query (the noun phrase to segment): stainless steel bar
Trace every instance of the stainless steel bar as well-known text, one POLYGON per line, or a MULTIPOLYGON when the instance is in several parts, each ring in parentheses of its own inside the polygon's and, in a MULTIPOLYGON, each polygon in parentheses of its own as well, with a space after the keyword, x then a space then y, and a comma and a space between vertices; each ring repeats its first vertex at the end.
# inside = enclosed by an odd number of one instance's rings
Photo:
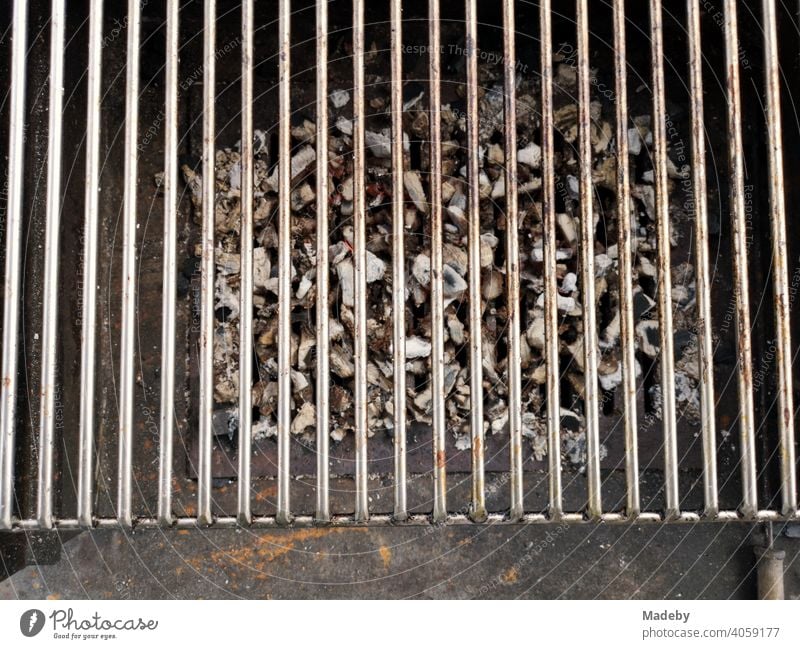
POLYGON ((137 231, 138 119, 141 9, 139 0, 128 0, 128 27, 126 73, 125 122, 125 149, 123 199, 123 247, 120 370, 117 518, 123 526, 132 526, 132 471, 134 392, 136 313, 136 235, 137 231))
POLYGON ((253 35, 254 31, 253 18, 254 7, 253 0, 243 0, 241 7, 242 52, 241 115, 241 200, 240 265, 239 415, 238 448, 239 453, 237 507, 237 517, 242 524, 249 524, 252 518, 251 503, 251 471, 253 348, 253 280, 254 276, 253 257, 253 202, 254 198, 253 119, 253 35))
POLYGON ((504 127, 505 167, 504 174, 506 217, 506 281, 508 322, 507 327, 508 363, 508 401, 510 444, 510 492, 509 517, 514 520, 520 519, 524 513, 523 499, 522 414, 521 386, 520 312, 519 222, 518 205, 516 107, 516 74, 515 17, 513 0, 503 0, 503 18, 504 40, 503 60, 504 64, 504 127))
POLYGON ((53 471, 54 433, 56 417, 55 402, 57 359, 57 337, 59 241, 61 210, 61 170, 63 107, 65 0, 53 0, 50 20, 51 34, 48 142, 45 261, 43 296, 42 331, 42 364, 41 368, 39 454, 37 505, 37 518, 42 528, 49 529, 53 527, 53 471))
POLYGON ((213 439, 213 372, 215 249, 215 128, 216 75, 215 71, 216 21, 216 0, 204 0, 203 60, 203 119, 202 174, 203 179, 201 285, 201 306, 199 411, 198 492, 197 515, 200 525, 209 525, 213 520, 211 505, 211 455, 213 439))
MULTIPOLYGON (((715 518, 709 518, 701 511, 680 511, 676 517, 667 519, 662 512, 644 511, 633 517, 617 512, 604 512, 600 518, 600 522, 613 524, 686 523, 731 522, 795 522, 800 519, 800 511, 783 515, 779 510, 762 510, 750 516, 744 516, 739 510, 720 510, 715 518)), ((354 515, 333 515, 329 521, 323 522, 311 515, 294 516, 291 524, 295 529, 317 526, 333 527, 364 526, 365 522, 356 520, 354 515)), ((371 516, 366 525, 370 527, 379 527, 391 524, 406 526, 420 526, 435 525, 429 515, 411 514, 400 522, 391 515, 380 514, 371 516)), ((555 521, 545 513, 526 513, 519 521, 513 521, 504 513, 489 513, 482 524, 546 524, 555 521)), ((241 530, 242 526, 235 516, 218 516, 208 525, 202 525, 206 529, 212 528, 223 529, 232 528, 241 530)), ((12 516, 10 531, 14 532, 38 530, 40 526, 36 519, 20 519, 12 516)), ((272 528, 280 526, 275 516, 253 516, 250 528, 272 528)), ((132 523, 136 530, 163 527, 157 517, 136 517, 132 523)), ((565 523, 597 523, 581 512, 563 512, 559 520, 565 523)), ((54 528, 60 530, 85 529, 76 518, 54 519, 54 528)), ((196 517, 175 517, 171 529, 183 529, 200 527, 196 517)), ((98 529, 115 529, 121 527, 117 518, 95 518, 92 527, 98 529)), ((463 514, 451 513, 446 520, 448 525, 474 524, 473 518, 463 514)))
POLYGON ((364 91, 365 83, 364 60, 364 0, 353 0, 353 115, 354 119, 353 138, 354 209, 353 214, 354 242, 355 332, 354 340, 355 352, 355 390, 354 407, 356 446, 356 465, 355 476, 356 498, 355 511, 357 520, 365 521, 369 518, 367 486, 367 451, 368 423, 367 414, 368 396, 366 355, 367 347, 366 262, 366 241, 365 224, 366 218, 365 195, 365 108, 364 91))
POLYGON ((679 512, 677 441, 676 426, 674 363, 671 284, 671 247, 667 169, 667 148, 665 90, 663 66, 663 33, 661 0, 650 0, 650 25, 653 102, 653 161, 657 239, 658 302, 663 433, 664 439, 665 491, 666 512, 668 519, 677 516, 679 512))
POLYGON ((25 70, 27 19, 27 0, 15 0, 13 8, 13 18, 9 120, 8 183, 4 293, 4 312, 2 362, 2 382, 0 386, 0 529, 11 528, 13 501, 14 475, 14 451, 16 420, 16 404, 20 290, 21 278, 20 267, 22 243, 21 233, 22 229, 23 168, 25 129, 25 70))
POLYGON ((550 0, 540 0, 540 51, 542 134, 542 205, 545 317, 546 407, 548 446, 549 498, 548 515, 557 521, 563 514, 561 468, 559 349, 557 308, 556 245, 554 135, 552 43, 552 17, 550 0))
POLYGON ((633 250, 631 227, 631 214, 629 168, 627 78, 627 65, 625 0, 614 0, 613 12, 616 110, 617 179, 617 209, 620 319, 622 358, 622 379, 621 390, 623 405, 627 496, 626 515, 630 517, 639 515, 640 505, 637 430, 638 432, 635 339, 632 278, 633 250))
POLYGON ((441 105, 441 21, 439 0, 429 0, 429 72, 430 94, 430 177, 431 279, 431 340, 432 346, 431 363, 432 415, 433 441, 433 478, 434 490, 433 519, 439 523, 447 518, 446 494, 445 405, 444 380, 444 321, 443 264, 442 182, 441 105))
POLYGON ((279 117, 278 130, 279 164, 279 300, 278 371, 279 375, 278 398, 278 491, 277 518, 281 524, 288 524, 291 520, 290 493, 290 468, 289 464, 291 409, 291 266, 291 217, 290 204, 291 182, 291 67, 290 63, 291 37, 291 0, 279 0, 279 61, 278 65, 279 87, 279 117))
POLYGON ((393 197, 392 201, 393 237, 393 277, 392 292, 394 372, 393 382, 394 398, 393 422, 395 463, 394 517, 397 521, 407 519, 406 415, 407 411, 406 396, 405 346, 406 342, 406 322, 405 313, 406 303, 404 197, 404 160, 402 114, 403 110, 402 57, 402 0, 391 0, 391 67, 392 157, 393 197))
MULTIPOLYGON (((636 518, 617 513, 606 513, 601 516, 602 523, 620 525, 660 524, 666 522, 693 525, 710 521, 700 512, 682 511, 677 517, 668 521, 660 512, 641 512, 636 518)), ((795 521, 800 519, 800 513, 784 515, 775 510, 760 510, 747 518, 737 511, 723 510, 718 513, 716 522, 764 522, 795 521)), ((371 527, 379 527, 394 523, 404 526, 426 527, 433 524, 430 516, 415 514, 402 521, 397 521, 390 515, 373 515, 367 523, 371 527)), ((484 525, 508 524, 545 525, 554 521, 542 513, 527 513, 518 521, 510 521, 503 513, 488 514, 484 525)), ((365 523, 350 515, 332 516, 330 521, 324 524, 328 527, 363 527, 365 523)), ((39 522, 35 519, 22 519, 12 518, 11 532, 25 532, 39 529, 39 522)), ((241 525, 235 516, 216 517, 210 527, 218 529, 241 529, 241 525)), ((281 525, 274 516, 253 516, 251 528, 275 528, 281 525)), ((294 528, 306 528, 321 524, 315 516, 296 516, 291 523, 294 528)), ((193 529, 202 525, 193 517, 175 518, 173 528, 177 530, 193 529)), ((585 524, 593 522, 580 512, 569 512, 563 514, 560 520, 565 523, 585 524)), ((135 530, 146 530, 158 527, 160 523, 157 518, 143 517, 134 519, 135 530)), ((60 519, 55 521, 55 528, 62 531, 76 530, 82 527, 77 519, 60 519)), ((121 523, 115 518, 101 518, 94 520, 95 529, 118 529, 121 523)), ((470 525, 475 524, 470 517, 459 514, 451 514, 447 521, 448 525, 470 525)))
POLYGON ((468 161, 467 165, 469 228, 468 240, 469 294, 470 401, 470 417, 473 473, 471 515, 474 520, 479 521, 486 519, 484 467, 483 373, 482 368, 482 315, 480 259, 480 193, 479 181, 480 165, 479 154, 478 61, 477 38, 477 0, 466 0, 465 14, 466 32, 466 42, 465 47, 467 75, 466 95, 467 115, 467 141, 468 161))
POLYGON ((160 428, 159 483, 158 518, 162 526, 172 525, 172 477, 175 389, 175 366, 176 360, 175 343, 176 329, 177 253, 178 167, 178 67, 179 45, 179 0, 169 0, 167 5, 166 28, 166 64, 164 172, 164 246, 162 312, 162 350, 160 428))
POLYGON ((789 285, 787 262, 788 258, 784 188, 783 148, 780 99, 781 89, 775 0, 762 0, 765 50, 764 54, 770 188, 770 216, 773 252, 772 257, 776 342, 776 358, 778 381, 777 405, 780 441, 782 508, 782 513, 787 514, 796 511, 798 506, 796 466, 794 442, 794 409, 792 387, 792 358, 789 285))
POLYGON ((316 2, 317 41, 316 98, 317 130, 316 134, 317 154, 317 220, 316 271, 317 291, 316 299, 317 339, 316 370, 317 476, 317 495, 316 516, 319 521, 330 521, 329 488, 330 384, 329 373, 329 257, 328 253, 329 239, 329 198, 330 194, 328 164, 328 131, 329 127, 328 98, 328 19, 327 2, 316 2))
POLYGON ((752 359, 747 258, 746 210, 744 191, 744 166, 743 153, 737 12, 735 0, 724 0, 724 33, 725 45, 728 139, 729 145, 728 149, 730 181, 730 207, 733 225, 733 259, 734 291, 736 302, 739 420, 742 481, 742 512, 746 515, 754 514, 757 510, 756 454, 753 409, 753 392, 752 359))
POLYGON ((82 527, 92 526, 94 430, 94 398, 95 376, 97 273, 98 255, 98 206, 100 163, 100 153, 99 149, 101 125, 100 119, 102 68, 102 44, 103 0, 92 0, 90 5, 89 24, 89 46, 87 80, 86 162, 85 177, 84 239, 83 260, 84 265, 83 284, 84 294, 82 308, 81 383, 79 429, 79 473, 77 519, 82 527))
POLYGON ((580 236, 581 272, 583 299, 584 400, 584 411, 587 446, 588 511, 590 517, 597 518, 602 514, 601 493, 598 394, 598 350, 594 264, 594 249, 595 235, 593 203, 591 126, 591 75, 589 65, 589 37, 587 0, 577 0, 576 12, 577 36, 579 158, 579 192, 581 231, 580 236))
POLYGON ((714 413, 715 401, 714 390, 713 347, 709 266, 709 251, 705 131, 702 74, 703 57, 701 45, 700 14, 700 0, 687 0, 687 22, 689 46, 690 90, 692 129, 692 157, 691 162, 693 177, 695 221, 695 246, 696 286, 698 321, 697 332, 698 360, 700 371, 699 389, 700 393, 703 452, 704 514, 708 517, 714 517, 719 510, 716 452, 716 426, 714 413))

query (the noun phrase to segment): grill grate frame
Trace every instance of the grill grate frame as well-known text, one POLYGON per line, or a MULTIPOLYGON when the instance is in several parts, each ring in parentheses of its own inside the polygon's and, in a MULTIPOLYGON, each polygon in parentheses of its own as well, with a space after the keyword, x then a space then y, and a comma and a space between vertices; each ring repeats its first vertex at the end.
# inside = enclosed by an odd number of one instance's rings
MULTIPOLYGON (((769 521, 798 517, 779 57, 774 0, 762 0, 770 217, 777 349, 781 509, 759 509, 736 0, 724 0, 724 25, 740 417, 742 494, 738 510, 719 510, 709 280, 700 2, 687 0, 702 409, 704 505, 702 511, 681 511, 679 488, 668 245, 658 246, 661 384, 664 389, 665 511, 641 512, 637 464, 636 378, 630 271, 621 285, 627 505, 624 513, 603 510, 597 388, 597 326, 593 309, 584 309, 589 501, 585 511, 564 513, 558 403, 559 401, 554 173, 552 47, 541 47, 547 428, 549 437, 549 506, 546 512, 530 512, 523 501, 519 374, 510 372, 510 486, 507 512, 487 512, 484 477, 479 219, 469 219, 472 498, 468 515, 448 510, 446 481, 440 201, 432 201, 433 500, 431 516, 409 515, 406 488, 406 408, 395 407, 394 516, 369 515, 368 478, 365 197, 364 0, 353 0, 355 299, 355 514, 342 517, 330 511, 328 324, 319 325, 317 343, 318 472, 315 516, 292 516, 289 461, 291 255, 289 200, 279 200, 279 426, 278 427, 277 511, 273 517, 252 514, 250 452, 240 452, 236 516, 215 516, 212 510, 216 6, 215 0, 203 0, 203 179, 204 177, 197 516, 177 517, 171 508, 175 403, 179 0, 168 0, 165 98, 165 234, 158 514, 139 516, 132 507, 133 406, 135 386, 137 147, 141 5, 129 0, 125 92, 125 183, 116 518, 98 517, 95 512, 94 411, 99 192, 102 0, 91 0, 87 113, 84 285, 90 296, 83 301, 78 502, 75 518, 56 518, 53 505, 65 0, 52 0, 45 275, 36 517, 19 519, 14 513, 24 181, 27 2, 15 0, 13 12, 2 386, 0 386, 0 529, 77 529, 79 527, 544 522, 769 521)), ((582 280, 587 303, 594 303, 589 2, 576 0, 582 280)), ((253 0, 242 2, 243 282, 252 287, 253 0)), ((650 0, 653 81, 654 172, 659 241, 669 241, 662 8, 661 0, 650 0)), ((402 1, 390 0, 395 277, 403 278, 402 1)), ((477 0, 465 0, 469 214, 479 213, 477 0)), ((291 1, 279 0, 279 196, 288 197, 291 192, 291 1)), ((503 0, 507 194, 515 198, 514 2, 503 0)), ((327 131, 327 4, 317 1, 317 121, 327 131)), ((317 151, 319 267, 327 267, 328 195, 327 150, 319 137, 317 151)), ((429 89, 435 107, 431 112, 431 169, 441 169, 441 60, 431 55, 429 89)), ((240 449, 250 450, 252 357, 242 353, 239 368, 240 449)), ((616 96, 626 98, 625 24, 624 0, 613 0, 616 96)), ((627 101, 617 101, 619 196, 622 205, 630 204, 625 136, 627 101)), ((395 395, 405 395, 404 320, 394 318, 395 395)), ((510 304, 519 304, 518 247, 512 236, 507 240, 507 295, 510 304)), ((249 349, 252 340, 252 290, 242 290, 240 348, 249 349)), ((432 53, 441 51, 439 0, 429 0, 429 40, 432 53)), ((510 365, 518 368, 520 325, 516 309, 508 336, 510 365)), ((630 227, 619 228, 620 268, 631 270, 630 227)), ((540 37, 552 44, 550 0, 541 0, 540 37)), ((316 307, 324 314, 327 308, 328 274, 320 273, 316 307)), ((403 281, 396 281, 393 295, 397 315, 405 302, 403 281)), ((514 199, 506 207, 508 223, 517 223, 514 199)), ((432 195, 441 193, 439 174, 433 174, 432 195)))

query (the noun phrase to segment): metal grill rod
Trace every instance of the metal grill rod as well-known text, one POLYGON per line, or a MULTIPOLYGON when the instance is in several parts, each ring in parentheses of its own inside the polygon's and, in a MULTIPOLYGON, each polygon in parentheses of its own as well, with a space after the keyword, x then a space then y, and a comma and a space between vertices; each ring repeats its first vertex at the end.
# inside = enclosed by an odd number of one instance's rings
POLYGON ((316 139, 317 215, 316 274, 317 287, 316 312, 317 353, 316 358, 316 388, 317 492, 316 519, 327 522, 330 518, 329 491, 330 381, 329 376, 329 282, 330 273, 328 248, 329 244, 329 214, 328 209, 330 190, 328 164, 328 130, 329 126, 328 105, 328 17, 326 2, 316 2, 317 47, 316 52, 316 95, 317 135, 316 139))
POLYGON ((584 409, 587 449, 588 509, 590 517, 598 518, 602 512, 601 494, 598 398, 598 354, 594 260, 594 249, 595 233, 593 203, 590 91, 588 6, 586 0, 577 0, 576 18, 578 34, 578 96, 579 162, 580 168, 579 191, 581 230, 581 269, 583 301, 584 400, 584 409))
POLYGON ((557 520, 563 514, 561 466, 559 349, 557 303, 558 289, 556 271, 556 246, 554 133, 552 50, 552 17, 550 0, 540 0, 540 22, 541 40, 540 51, 542 134, 542 207, 545 314, 546 393, 548 452, 549 493, 548 514, 557 520))
POLYGON ((253 0, 244 0, 241 9, 242 32, 241 89, 241 188, 240 270, 239 347, 239 410, 238 451, 239 455, 238 480, 238 518, 245 524, 252 518, 251 506, 251 463, 253 363, 252 359, 253 339, 253 285, 254 277, 253 254, 253 202, 254 198, 253 125, 253 0))
POLYGON ((620 386, 622 393, 624 420, 625 458, 627 493, 626 515, 636 516, 640 509, 637 428, 638 424, 636 397, 636 353, 635 348, 632 276, 633 258, 629 171, 627 79, 627 64, 625 10, 625 0, 614 0, 613 12, 614 30, 614 60, 615 66, 617 173, 617 222, 618 232, 620 336, 622 355, 622 382, 620 386))
POLYGON ((503 0, 504 58, 504 82, 505 166, 504 179, 506 202, 506 269, 508 324, 507 342, 508 346, 508 395, 510 466, 511 477, 509 511, 510 519, 520 519, 524 513, 523 492, 522 422, 520 324, 519 214, 518 208, 516 105, 516 66, 514 0, 503 0))
POLYGON ((15 0, 13 11, 8 170, 8 195, 4 293, 4 309, 2 367, 2 382, 0 386, 0 529, 10 528, 12 523, 14 468, 14 457, 19 319, 22 212, 25 111, 25 64, 27 21, 27 0, 15 0))
POLYGON ((661 0, 650 0, 650 26, 653 102, 653 161, 657 239, 658 307, 660 347, 660 383, 662 398, 662 407, 665 490, 667 518, 677 517, 679 510, 677 439, 675 403, 675 386, 671 275, 671 244, 667 166, 666 106, 663 61, 663 39, 662 6, 661 0))
POLYGON ((125 171, 123 203, 123 248, 120 365, 119 436, 117 516, 121 524, 128 526, 132 525, 132 467, 133 455, 134 366, 136 319, 136 256, 138 153, 137 146, 138 128, 141 9, 139 0, 128 0, 128 29, 126 75, 125 149, 125 171))
POLYGON ((393 270, 392 311, 393 315, 393 387, 394 391, 393 414, 395 488, 394 518, 401 521, 407 519, 406 452, 406 414, 407 410, 405 357, 406 333, 405 307, 406 301, 405 252, 404 240, 405 230, 404 205, 404 160, 402 118, 403 105, 402 66, 402 0, 391 0, 391 100, 392 122, 392 224, 393 248, 392 252, 393 270))
POLYGON ((429 0, 429 45, 430 121, 430 221, 431 237, 430 241, 431 323, 431 367, 434 499, 433 508, 433 517, 436 522, 447 520, 446 494, 446 481, 444 361, 443 264, 442 177, 439 171, 442 167, 441 120, 441 80, 440 57, 441 48, 439 0, 429 0))
POLYGON ((466 0, 465 14, 466 34, 466 45, 465 49, 467 73, 466 87, 467 119, 467 144, 468 158, 467 167, 469 224, 468 230, 469 304, 470 393, 470 417, 473 478, 472 491, 471 515, 475 521, 484 521, 487 515, 485 503, 484 450, 482 320, 480 257, 480 189, 479 185, 480 165, 479 155, 478 64, 477 35, 477 0, 466 0))
POLYGON ((199 409, 198 493, 197 514, 200 524, 209 524, 213 521, 211 509, 211 454, 213 439, 213 392, 214 388, 213 369, 215 250, 215 83, 216 0, 205 0, 204 8, 203 57, 203 119, 202 174, 203 182, 202 221, 201 296, 201 321, 199 363, 200 370, 199 409))
POLYGON ((697 332, 700 379, 701 422, 703 441, 704 514, 713 517, 719 510, 716 455, 716 427, 714 413, 713 348, 708 248, 709 249, 704 111, 703 103, 702 60, 699 0, 688 0, 687 5, 692 133, 692 161, 695 219, 695 250, 697 309, 699 316, 697 332))
POLYGON ((780 73, 775 6, 774 0, 763 0, 765 83, 770 188, 770 218, 773 250, 772 255, 776 343, 776 361, 778 376, 778 390, 777 401, 780 444, 782 499, 782 513, 789 515, 798 509, 796 465, 794 442, 794 408, 792 388, 792 368, 789 285, 787 264, 788 254, 784 192, 783 148, 780 100, 780 73))
POLYGON ((179 0, 168 0, 167 12, 165 118, 164 171, 164 242, 162 314, 162 346, 160 436, 158 516, 163 525, 170 525, 173 519, 172 508, 172 471, 173 453, 175 377, 176 358, 175 339, 177 276, 177 254, 178 170, 177 158, 178 142, 178 64, 179 42, 179 0))
POLYGON ((61 214, 61 155, 63 114, 64 45, 65 10, 64 0, 53 0, 51 12, 51 40, 48 139, 45 260, 42 325, 42 353, 38 484, 37 517, 42 528, 49 529, 53 526, 53 466, 57 356, 57 332, 59 241, 61 214))
POLYGON ((291 218, 290 205, 291 183, 291 93, 290 80, 291 20, 291 4, 289 0, 279 0, 279 58, 278 62, 279 104, 278 138, 279 150, 279 246, 278 257, 279 261, 278 358, 278 492, 277 517, 280 522, 287 523, 291 521, 290 496, 290 465, 289 460, 291 413, 291 361, 290 357, 291 325, 291 218))
POLYGON ((82 308, 81 383, 79 428, 79 479, 77 516, 81 526, 88 527, 92 525, 94 445, 94 409, 97 277, 98 255, 98 205, 100 162, 100 117, 102 66, 102 40, 103 0, 92 0, 90 7, 89 53, 88 58, 86 161, 85 177, 86 181, 84 225, 84 266, 83 287, 85 292, 82 308))
POLYGON ((354 194, 353 212, 354 244, 353 256, 354 260, 355 379, 354 418, 355 422, 356 462, 355 478, 356 496, 355 511, 357 520, 365 521, 369 518, 367 486, 368 390, 367 361, 366 246, 365 222, 366 218, 365 193, 365 107, 364 91, 365 87, 364 56, 364 0, 353 0, 353 154, 354 194))
POLYGON ((735 0, 724 0, 724 22, 728 135, 728 154, 730 181, 730 207, 733 224, 733 259, 734 291, 736 303, 738 384, 742 485, 742 510, 746 515, 757 512, 757 490, 755 456, 755 438, 753 397, 752 352, 747 263, 746 212, 744 189, 744 167, 742 135, 738 32, 735 0))

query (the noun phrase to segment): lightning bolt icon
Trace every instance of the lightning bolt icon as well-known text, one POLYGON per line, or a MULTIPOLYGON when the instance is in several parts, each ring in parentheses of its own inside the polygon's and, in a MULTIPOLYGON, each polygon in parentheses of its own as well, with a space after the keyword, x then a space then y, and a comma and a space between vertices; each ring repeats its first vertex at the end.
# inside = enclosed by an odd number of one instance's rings
POLYGON ((33 628, 37 621, 38 617, 37 613, 35 611, 31 613, 29 620, 29 633, 33 628))

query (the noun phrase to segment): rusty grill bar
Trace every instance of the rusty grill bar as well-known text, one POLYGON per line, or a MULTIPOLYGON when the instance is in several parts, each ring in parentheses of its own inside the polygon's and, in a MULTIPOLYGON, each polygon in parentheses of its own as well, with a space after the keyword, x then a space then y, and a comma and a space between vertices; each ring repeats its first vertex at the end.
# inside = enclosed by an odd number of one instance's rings
POLYGON ((470 419, 472 458, 472 500, 470 513, 474 520, 485 520, 484 433, 483 396, 483 360, 481 323, 480 226, 478 100, 477 0, 466 0, 465 31, 465 51, 467 74, 466 88, 467 110, 467 142, 468 158, 467 179, 469 187, 468 203, 469 225, 468 237, 469 271, 469 318, 470 419))
POLYGON ((753 515, 757 510, 757 502, 755 432, 753 394, 751 326, 747 269, 746 215, 744 177, 744 156, 743 152, 737 11, 735 0, 726 0, 724 7, 724 22, 727 100, 728 110, 727 114, 729 145, 730 200, 732 209, 734 252, 733 256, 734 288, 736 300, 738 387, 740 410, 739 416, 742 482, 742 509, 745 515, 753 515))
POLYGON ((715 516, 719 508, 716 459, 716 426, 714 412, 713 353, 713 341, 711 327, 711 307, 708 250, 708 220, 706 172, 706 156, 703 109, 702 57, 701 52, 699 2, 692 0, 687 1, 690 79, 692 101, 691 105, 694 195, 696 218, 695 226, 696 280, 697 301, 700 323, 698 327, 698 342, 700 373, 700 393, 703 443, 704 481, 704 513, 708 516, 715 516))
POLYGON ((633 262, 631 235, 631 218, 627 132, 628 126, 625 5, 623 0, 615 0, 613 9, 614 23, 614 45, 617 139, 617 213, 620 296, 620 327, 622 351, 622 381, 621 386, 623 395, 627 505, 626 511, 632 516, 638 515, 640 508, 640 500, 638 480, 639 469, 637 445, 638 425, 636 397, 636 364, 635 351, 632 274, 633 262))
POLYGON ((590 94, 588 0, 578 0, 576 21, 577 29, 578 86, 579 160, 580 222, 581 226, 580 251, 582 258, 580 265, 584 301, 583 318, 584 334, 583 338, 584 366, 584 396, 588 461, 587 465, 588 483, 588 513, 591 518, 599 518, 602 510, 601 494, 598 399, 598 352, 595 285, 594 226, 592 169, 590 94))
POLYGON ((770 221, 772 229, 775 318, 778 376, 778 400, 782 494, 782 514, 789 515, 798 510, 794 429, 794 410, 792 390, 790 314, 789 309, 789 285, 787 263, 788 256, 784 191, 783 142, 781 123, 779 62, 775 4, 774 0, 764 0, 763 5, 763 20, 765 27, 765 74, 770 186, 770 221))
POLYGON ((508 392, 510 469, 511 473, 509 515, 510 520, 518 520, 524 515, 524 500, 522 442, 522 426, 520 320, 519 233, 518 196, 516 134, 516 73, 515 69, 516 53, 516 31, 513 0, 503 0, 503 29, 506 36, 504 40, 504 83, 505 165, 504 184, 507 198, 506 213, 507 222, 506 257, 506 275, 507 303, 510 307, 507 338, 508 350, 508 392))
POLYGON ((667 185, 667 148, 665 92, 663 61, 663 42, 662 9, 660 0, 650 0, 650 30, 652 45, 653 122, 655 195, 658 247, 657 275, 658 279, 658 312, 660 347, 661 384, 663 409, 664 461, 666 505, 666 516, 673 519, 679 508, 677 443, 675 400, 675 387, 672 300, 671 296, 670 229, 668 192, 667 185))
POLYGON ((580 283, 583 327, 584 415, 586 420, 586 506, 565 512, 565 471, 562 469, 562 391, 557 274, 556 124, 554 122, 554 10, 549 0, 538 2, 538 59, 528 60, 541 79, 540 134, 542 185, 540 210, 544 286, 544 412, 540 416, 547 441, 547 504, 539 510, 530 507, 523 446, 520 238, 517 126, 521 112, 517 97, 518 46, 531 22, 520 20, 513 0, 502 0, 505 242, 504 294, 507 301, 508 479, 501 511, 489 511, 486 473, 490 459, 485 456, 479 109, 481 96, 478 0, 464 0, 471 496, 468 506, 459 510, 448 489, 442 186, 442 8, 439 0, 428 0, 431 456, 428 513, 410 513, 406 354, 406 159, 403 133, 403 0, 387 0, 391 40, 386 46, 390 90, 393 450, 392 515, 372 513, 369 452, 367 142, 365 136, 368 105, 364 0, 352 0, 354 447, 352 514, 332 509, 329 208, 334 184, 326 137, 332 122, 329 115, 328 2, 316 2, 315 24, 316 236, 315 361, 316 474, 313 515, 296 513, 292 501, 292 2, 280 0, 274 57, 265 62, 256 54, 255 0, 243 0, 240 6, 241 156, 237 505, 230 515, 216 515, 212 455, 214 422, 215 189, 218 9, 215 0, 204 0, 202 54, 202 217, 197 395, 196 511, 191 516, 177 515, 173 495, 175 433, 179 425, 176 338, 179 235, 179 27, 183 24, 179 0, 166 2, 163 164, 163 295, 161 312, 160 414, 156 512, 136 511, 133 473, 140 189, 138 145, 142 3, 129 0, 127 19, 117 469, 113 517, 98 514, 95 410, 100 228, 103 1, 92 0, 88 34, 80 383, 76 512, 61 518, 54 511, 54 450, 62 442, 56 429, 65 0, 52 0, 38 460, 35 516, 15 515, 28 10, 26 0, 15 0, 8 114, 8 198, 5 225, 3 383, 0 392, 0 529, 315 525, 556 521, 657 522, 800 519, 798 501, 780 74, 775 0, 762 0, 765 124, 768 136, 769 214, 777 389, 777 434, 781 507, 765 508, 759 501, 752 333, 746 241, 745 162, 736 0, 724 0, 728 171, 736 316, 740 497, 738 508, 720 509, 700 1, 686 0, 703 508, 689 511, 682 508, 675 395, 667 99, 662 0, 649 0, 652 154, 656 235, 664 506, 651 511, 640 495, 640 419, 632 279, 635 260, 628 136, 630 126, 625 0, 615 0, 610 8, 615 92, 615 216, 618 246, 621 396, 625 499, 620 512, 604 506, 598 364, 601 358, 595 305, 596 187, 593 179, 591 4, 574 0, 577 104, 576 174, 578 177, 580 283), (254 169, 254 68, 272 64, 277 73, 278 411, 275 515, 261 515, 253 498, 254 204, 257 186, 254 169))

